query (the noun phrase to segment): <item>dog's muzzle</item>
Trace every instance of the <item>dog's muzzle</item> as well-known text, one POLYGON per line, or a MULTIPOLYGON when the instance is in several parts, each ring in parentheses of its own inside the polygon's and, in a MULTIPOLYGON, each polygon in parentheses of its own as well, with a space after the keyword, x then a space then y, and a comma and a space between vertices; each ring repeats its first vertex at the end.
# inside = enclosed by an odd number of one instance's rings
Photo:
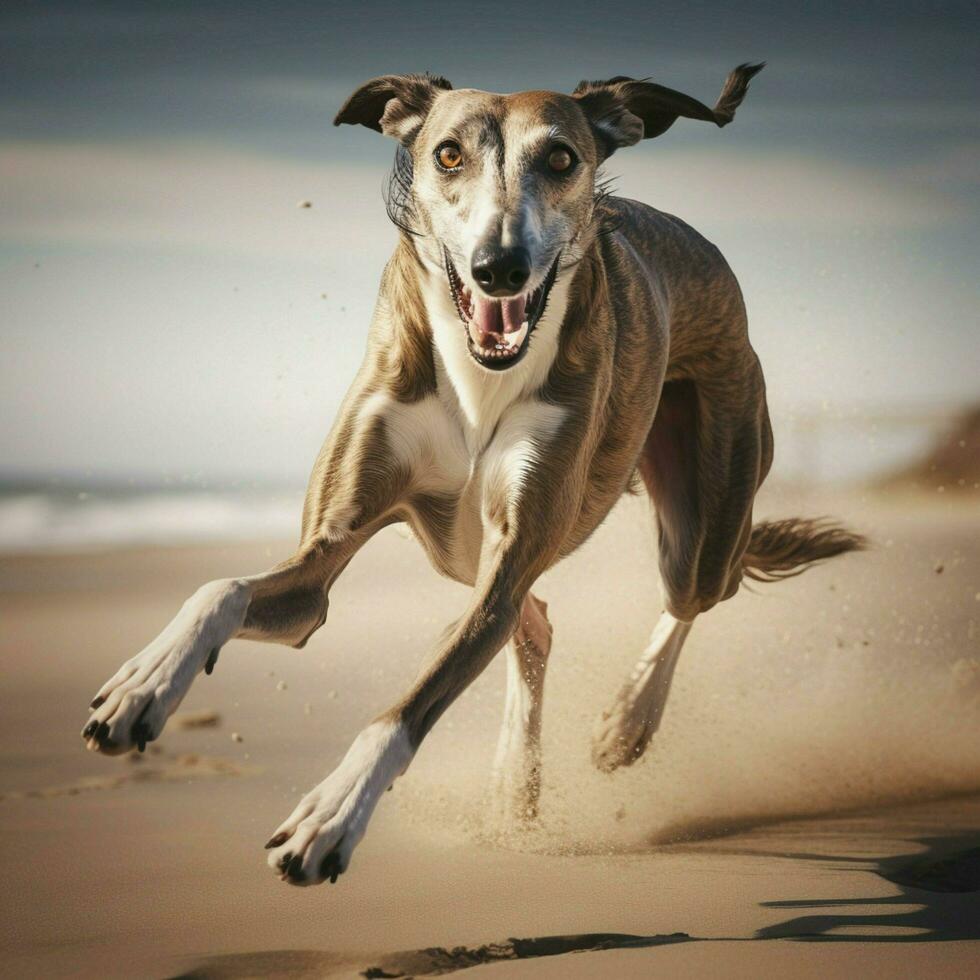
POLYGON ((560 255, 556 257, 543 282, 536 289, 516 296, 494 299, 470 290, 463 282, 446 249, 444 249, 445 266, 453 301, 466 330, 466 337, 469 353, 479 364, 491 370, 504 370, 516 364, 526 353, 529 338, 545 310, 549 294, 557 275, 560 255))

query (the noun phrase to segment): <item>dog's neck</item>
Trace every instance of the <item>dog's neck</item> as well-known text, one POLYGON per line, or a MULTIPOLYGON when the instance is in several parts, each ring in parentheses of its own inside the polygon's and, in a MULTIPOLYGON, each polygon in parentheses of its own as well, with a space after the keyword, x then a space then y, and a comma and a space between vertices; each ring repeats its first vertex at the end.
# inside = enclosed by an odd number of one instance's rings
POLYGON ((476 363, 467 350, 466 330, 455 308, 444 268, 433 259, 420 256, 420 262, 415 265, 419 279, 419 290, 429 324, 439 397, 463 427, 467 443, 472 450, 482 449, 492 436, 501 417, 509 407, 531 397, 544 385, 558 350, 559 336, 569 299, 568 281, 560 278, 551 290, 547 307, 528 341, 528 350, 519 363, 503 371, 491 371, 476 363))

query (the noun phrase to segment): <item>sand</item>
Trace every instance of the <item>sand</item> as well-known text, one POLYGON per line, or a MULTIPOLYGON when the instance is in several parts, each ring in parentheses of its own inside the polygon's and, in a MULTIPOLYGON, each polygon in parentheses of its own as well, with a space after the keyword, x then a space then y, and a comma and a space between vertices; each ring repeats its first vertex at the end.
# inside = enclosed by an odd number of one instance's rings
POLYGON ((540 830, 502 838, 482 820, 482 801, 501 708, 503 665, 497 661, 444 717, 408 773, 383 800, 347 874, 334 886, 291 890, 267 870, 261 846, 298 797, 335 764, 360 725, 394 699, 439 631, 463 606, 466 591, 434 576, 416 544, 391 528, 371 543, 334 587, 329 621, 303 652, 237 641, 225 648, 213 677, 201 677, 155 751, 137 761, 88 755, 78 737, 89 698, 119 662, 152 638, 194 588, 209 578, 258 570, 289 552, 283 542, 0 559, 0 614, 4 696, 0 730, 0 821, 5 857, 1 967, 4 976, 421 976, 468 969, 473 977, 823 976, 947 976, 980 971, 980 543, 976 508, 970 500, 889 501, 797 493, 767 496, 763 514, 840 512, 871 534, 878 546, 787 582, 740 595, 697 623, 682 657, 662 729, 641 763, 607 777, 589 766, 591 721, 619 686, 657 617, 655 548, 644 503, 627 499, 593 541, 540 583, 557 635, 545 711, 545 779, 540 830))

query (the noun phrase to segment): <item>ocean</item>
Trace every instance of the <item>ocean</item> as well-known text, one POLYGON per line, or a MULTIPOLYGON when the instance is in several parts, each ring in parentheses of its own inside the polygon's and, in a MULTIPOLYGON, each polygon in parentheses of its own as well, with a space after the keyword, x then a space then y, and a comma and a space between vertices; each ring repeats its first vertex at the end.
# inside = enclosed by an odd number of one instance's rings
MULTIPOLYGON (((143 483, 84 476, 5 478, 0 474, 0 553, 69 552, 148 546, 299 537, 304 487, 300 481, 282 487, 243 482, 208 483, 198 480, 178 480, 143 483)), ((776 482, 835 486, 864 484, 915 458, 929 446, 943 426, 934 418, 908 421, 883 415, 830 417, 824 415, 775 420, 776 460, 769 480, 776 482)))
POLYGON ((133 486, 64 479, 57 481, 8 481, 0 484, 0 553, 45 552, 99 550, 150 545, 181 545, 219 541, 299 538, 304 488, 265 488, 225 486, 218 488, 167 486, 133 486))

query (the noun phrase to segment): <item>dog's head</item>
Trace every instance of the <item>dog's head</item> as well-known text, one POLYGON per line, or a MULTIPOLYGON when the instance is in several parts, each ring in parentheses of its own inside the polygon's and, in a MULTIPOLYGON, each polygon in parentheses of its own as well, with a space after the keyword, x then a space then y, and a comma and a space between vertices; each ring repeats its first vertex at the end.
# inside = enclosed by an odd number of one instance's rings
POLYGON ((762 66, 742 65, 731 74, 714 110, 680 93, 649 82, 620 77, 602 82, 581 82, 572 95, 539 91, 502 95, 473 90, 454 90, 446 79, 428 75, 385 76, 368 81, 347 99, 334 124, 360 124, 396 139, 400 144, 395 168, 396 194, 427 258, 445 268, 447 284, 465 328, 470 355, 488 370, 505 370, 518 362, 527 348, 527 339, 543 312, 563 259, 581 247, 593 225, 597 169, 615 150, 664 133, 680 115, 726 125, 744 96, 749 80, 762 66))

